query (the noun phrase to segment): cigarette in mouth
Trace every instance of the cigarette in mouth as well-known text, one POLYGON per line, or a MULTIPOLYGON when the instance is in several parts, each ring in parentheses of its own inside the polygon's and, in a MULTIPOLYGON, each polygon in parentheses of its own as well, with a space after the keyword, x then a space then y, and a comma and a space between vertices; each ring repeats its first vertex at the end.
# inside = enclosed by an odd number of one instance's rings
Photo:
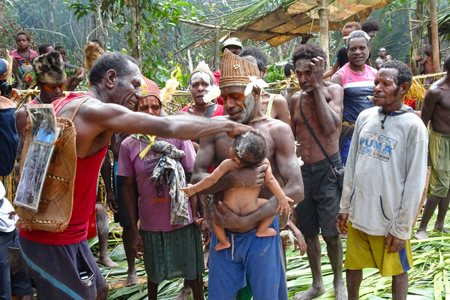
POLYGON ((372 96, 367 96, 367 100, 370 101, 372 101, 374 97, 372 96))

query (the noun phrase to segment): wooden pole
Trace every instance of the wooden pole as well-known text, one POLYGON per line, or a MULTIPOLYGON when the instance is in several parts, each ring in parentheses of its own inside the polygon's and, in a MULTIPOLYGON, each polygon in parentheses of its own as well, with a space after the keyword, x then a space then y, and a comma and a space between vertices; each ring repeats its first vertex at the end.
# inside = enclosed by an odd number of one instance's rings
POLYGON ((328 36, 329 28, 329 0, 319 0, 318 2, 319 6, 318 11, 319 11, 320 31, 320 45, 325 52, 327 60, 326 59, 327 62, 326 69, 329 69, 329 46, 328 48, 329 42, 328 36))
POLYGON ((430 5, 430 9, 431 29, 432 40, 433 54, 433 68, 435 73, 440 72, 440 64, 439 43, 438 23, 437 18, 437 0, 431 0, 429 1, 430 5))
POLYGON ((215 51, 214 67, 216 71, 220 69, 220 28, 216 28, 215 31, 214 45, 215 51))

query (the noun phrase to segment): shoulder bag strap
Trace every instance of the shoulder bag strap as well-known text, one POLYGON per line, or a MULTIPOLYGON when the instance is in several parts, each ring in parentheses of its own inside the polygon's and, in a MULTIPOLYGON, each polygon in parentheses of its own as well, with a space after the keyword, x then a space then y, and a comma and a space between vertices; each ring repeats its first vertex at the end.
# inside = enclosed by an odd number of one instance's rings
POLYGON ((320 142, 314 132, 304 114, 302 108, 301 102, 302 98, 302 94, 301 93, 299 100, 299 105, 301 116, 308 130, 314 139, 316 143, 319 147, 322 152, 332 167, 332 168, 336 168, 335 167, 331 159, 328 155, 320 142))
POLYGON ((80 101, 80 102, 76 108, 70 120, 73 121, 75 117, 79 110, 79 109, 84 102, 91 98, 92 97, 88 96, 86 97, 80 101))

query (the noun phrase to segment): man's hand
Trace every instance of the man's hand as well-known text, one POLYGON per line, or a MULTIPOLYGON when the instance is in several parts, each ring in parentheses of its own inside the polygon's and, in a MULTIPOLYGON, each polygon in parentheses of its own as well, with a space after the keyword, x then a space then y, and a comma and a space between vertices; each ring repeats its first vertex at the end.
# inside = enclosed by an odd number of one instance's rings
POLYGON ((264 183, 265 177, 265 172, 269 166, 267 164, 263 164, 255 168, 251 168, 245 167, 246 168, 241 168, 234 172, 233 175, 235 178, 236 186, 249 187, 260 187, 264 183))
POLYGON ((142 238, 137 230, 138 229, 134 230, 134 231, 131 243, 131 247, 136 258, 141 260, 141 255, 145 254, 144 253, 144 244, 142 238))
POLYGON ((385 246, 388 250, 388 253, 396 253, 403 249, 405 246, 405 240, 400 239, 396 237, 389 233, 386 239, 385 246))
POLYGON ((118 213, 118 205, 116 199, 115 193, 112 191, 111 191, 107 193, 107 203, 111 211, 115 212, 113 213, 118 213))
MULTIPOLYGON (((17 103, 8 98, 1 96, 0 97, 0 109, 16 108, 17 103)), ((20 98, 19 99, 20 101, 20 98)))
POLYGON ((325 60, 321 57, 315 57, 317 58, 312 58, 310 63, 311 69, 311 74, 309 77, 309 81, 312 87, 316 89, 321 89, 323 86, 323 76, 325 65, 325 60))
POLYGON ((240 228, 241 222, 242 224, 241 218, 243 217, 241 217, 235 213, 230 209, 221 201, 220 200, 218 204, 214 203, 214 212, 212 216, 217 225, 218 225, 225 228, 240 228))
POLYGON ((336 216, 336 221, 335 225, 337 229, 340 234, 344 234, 347 233, 348 229, 348 224, 347 222, 349 215, 348 213, 339 213, 337 217, 336 216))
POLYGON ((239 123, 232 121, 228 121, 228 125, 231 126, 231 132, 230 130, 227 134, 232 138, 234 138, 238 135, 242 134, 246 132, 256 133, 256 131, 253 127, 239 123))

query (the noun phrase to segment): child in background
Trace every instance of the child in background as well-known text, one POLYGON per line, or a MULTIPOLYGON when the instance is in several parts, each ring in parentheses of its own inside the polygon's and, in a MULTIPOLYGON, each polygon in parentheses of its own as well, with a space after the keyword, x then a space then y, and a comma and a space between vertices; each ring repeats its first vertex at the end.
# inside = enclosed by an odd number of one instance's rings
POLYGON ((16 36, 17 49, 10 52, 10 56, 13 57, 13 74, 18 82, 17 87, 19 90, 22 86, 22 80, 23 74, 29 71, 33 71, 33 66, 32 66, 34 59, 38 57, 37 53, 29 48, 29 44, 31 40, 29 36, 24 32, 19 32, 16 36))
MULTIPOLYGON (((225 160, 209 175, 195 185, 188 184, 186 188, 181 189, 190 197, 196 193, 208 188, 218 182, 221 177, 242 167, 254 167, 263 164, 270 165, 265 172, 265 182, 267 186, 277 198, 279 202, 277 210, 281 214, 290 210, 289 202, 293 202, 293 200, 286 196, 272 173, 269 160, 266 157, 266 141, 261 133, 255 134, 248 132, 236 137, 230 149, 230 159, 225 160)), ((224 192, 224 198, 223 202, 233 211, 239 215, 246 215, 256 210, 269 200, 258 198, 260 191, 260 187, 248 187, 242 186, 229 189, 224 192)), ((213 225, 214 231, 219 241, 215 249, 216 251, 229 248, 230 244, 226 236, 224 228, 217 225, 213 219, 213 225)), ((257 229, 256 236, 261 237, 276 235, 276 230, 269 227, 275 217, 269 217, 260 222, 257 229)))

